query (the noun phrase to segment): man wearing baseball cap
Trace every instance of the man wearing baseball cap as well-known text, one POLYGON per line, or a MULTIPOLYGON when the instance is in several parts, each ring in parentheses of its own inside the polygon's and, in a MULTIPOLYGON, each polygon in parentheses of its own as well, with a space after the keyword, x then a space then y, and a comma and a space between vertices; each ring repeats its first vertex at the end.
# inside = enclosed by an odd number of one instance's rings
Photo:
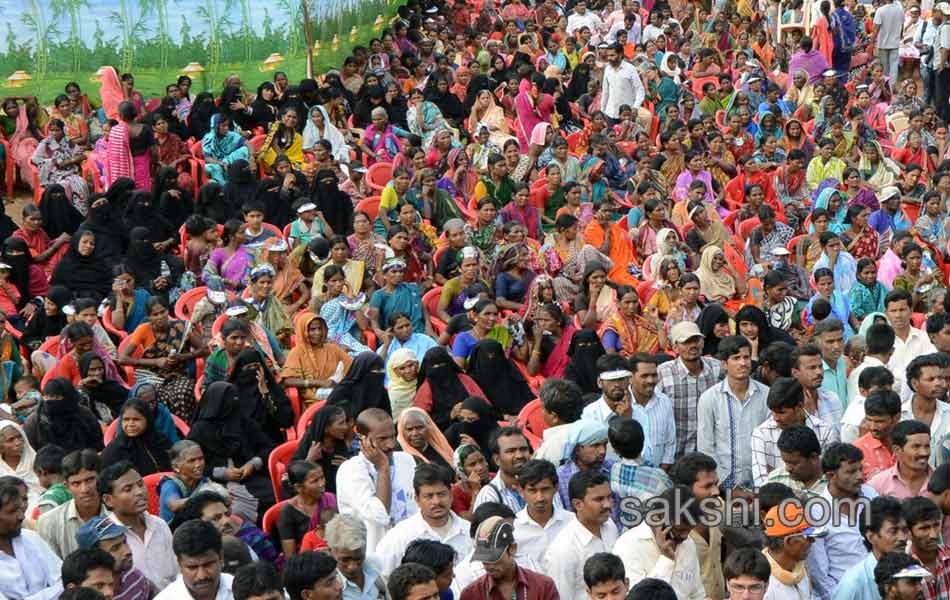
POLYGON ((930 572, 911 556, 901 552, 896 551, 884 554, 874 568, 874 579, 882 600, 917 600, 926 596, 924 588, 925 582, 933 578, 930 572))
POLYGON ((148 600, 158 592, 142 572, 134 567, 131 551, 126 541, 126 527, 105 516, 100 515, 92 518, 81 525, 75 536, 79 549, 99 548, 112 556, 115 562, 115 577, 117 582, 114 600, 148 600))
POLYGON ((697 408, 700 395, 721 380, 723 376, 722 364, 713 358, 702 356, 704 345, 704 337, 696 323, 691 320, 678 322, 671 328, 669 338, 678 357, 674 360, 666 362, 658 366, 657 371, 658 380, 656 389, 670 398, 673 404, 676 433, 676 447, 675 458, 697 450, 697 408))
POLYGON ((554 582, 550 577, 519 566, 515 559, 517 545, 514 540, 513 525, 497 515, 484 520, 475 533, 475 549, 471 560, 481 562, 485 569, 485 574, 467 586, 460 595, 460 600, 507 600, 513 597, 529 600, 539 600, 555 597, 557 593, 554 582))
POLYGON ((767 588, 773 592, 773 597, 778 598, 798 597, 805 598, 812 598, 812 587, 804 564, 814 539, 827 533, 814 527, 808 522, 804 509, 797 501, 785 501, 769 510, 764 521, 764 529, 766 537, 766 548, 762 551, 771 566, 771 574, 767 588))

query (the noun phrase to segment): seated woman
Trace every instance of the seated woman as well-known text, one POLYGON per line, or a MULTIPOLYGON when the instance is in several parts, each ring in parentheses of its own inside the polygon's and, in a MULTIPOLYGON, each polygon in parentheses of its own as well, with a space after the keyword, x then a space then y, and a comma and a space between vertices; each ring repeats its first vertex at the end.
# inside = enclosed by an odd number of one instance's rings
POLYGON ((656 354, 661 348, 669 347, 663 322, 659 317, 656 306, 648 305, 642 309, 639 296, 634 289, 624 286, 617 291, 618 300, 617 308, 600 327, 598 331, 607 354, 619 353, 626 358, 638 353, 656 354))
POLYGON ((869 207, 859 204, 853 204, 847 210, 847 215, 844 222, 849 227, 840 234, 841 241, 845 247, 845 251, 851 255, 854 259, 869 258, 876 260, 878 256, 879 237, 876 231, 867 223, 872 211, 869 207))
POLYGON ((223 232, 221 236, 221 246, 213 250, 202 272, 202 279, 209 288, 237 293, 246 287, 248 275, 253 259, 245 245, 246 237, 244 223, 237 219, 231 219, 225 223, 223 232))
POLYGON ((325 140, 331 144, 331 154, 334 160, 343 161, 348 161, 350 149, 343 134, 330 120, 326 110, 322 105, 318 104, 310 109, 309 118, 304 128, 302 144, 304 152, 312 151, 319 141, 325 140))
POLYGON ((812 309, 815 302, 820 299, 824 300, 831 305, 831 316, 844 324, 844 335, 847 340, 860 326, 856 317, 852 314, 847 296, 836 288, 834 274, 829 268, 817 268, 813 274, 816 292, 807 305, 805 321, 808 325, 814 325, 816 321, 812 315, 812 309))
POLYGON ((252 269, 249 276, 250 282, 243 295, 246 304, 253 308, 256 314, 255 320, 258 324, 277 338, 283 348, 290 348, 290 338, 293 332, 292 322, 283 304, 273 292, 276 273, 273 267, 268 263, 264 263, 252 269))
POLYGON ((475 225, 467 227, 468 244, 478 249, 487 262, 494 259, 498 245, 501 241, 503 235, 502 228, 498 226, 496 201, 489 195, 478 200, 475 225))
POLYGON ((393 258, 386 261, 382 266, 383 286, 374 292, 369 305, 368 315, 374 331, 379 339, 384 339, 388 336, 383 327, 388 325, 392 316, 396 314, 408 315, 412 324, 412 333, 434 336, 417 284, 404 282, 405 264, 401 259, 393 258))
POLYGON ((464 290, 480 281, 480 255, 478 250, 471 246, 466 246, 457 253, 458 275, 448 280, 442 288, 438 308, 438 316, 442 321, 447 323, 451 317, 465 312, 464 303, 466 299, 464 290))
MULTIPOLYGON (((173 444, 178 442, 181 437, 171 413, 164 405, 158 402, 158 393, 157 389, 153 384, 145 382, 136 383, 127 393, 127 398, 137 398, 145 402, 153 412, 155 429, 166 437, 173 444)), ((118 413, 118 409, 114 412, 118 413)))
POLYGON ((135 286, 137 273, 122 263, 112 269, 113 274, 112 295, 110 306, 112 310, 111 321, 113 326, 128 333, 133 332, 145 319, 145 304, 151 295, 145 288, 135 286))
MULTIPOLYGON (((330 251, 329 260, 314 272, 312 289, 314 296, 321 294, 324 290, 325 272, 331 265, 335 265, 343 269, 347 288, 351 293, 356 294, 362 290, 364 282, 364 277, 367 271, 366 263, 361 259, 355 259, 350 256, 351 249, 346 236, 336 235, 329 239, 330 251)), ((359 212, 358 217, 363 214, 359 212)))
POLYGON ((169 471, 171 467, 169 458, 170 442, 164 435, 155 430, 153 413, 145 402, 136 398, 131 398, 123 406, 119 414, 119 429, 114 440, 107 445, 102 454, 103 464, 114 464, 125 459, 133 463, 142 476, 169 471))
POLYGON ((293 496, 282 503, 277 521, 277 533, 284 556, 291 557, 297 553, 304 536, 314 527, 313 518, 319 525, 321 513, 327 510, 336 510, 337 505, 335 494, 326 491, 327 478, 321 465, 306 461, 294 460, 288 465, 287 474, 289 483, 294 492, 293 496))
POLYGON ((27 419, 23 426, 31 447, 38 448, 51 444, 59 445, 66 453, 89 448, 100 452, 104 447, 102 430, 95 415, 88 409, 79 405, 79 395, 74 386, 65 378, 52 378, 43 389, 43 399, 36 410, 27 419))
POLYGON ((145 311, 148 320, 133 331, 117 361, 121 365, 135 366, 136 381, 149 381, 157 386, 159 400, 173 413, 188 423, 195 413, 194 382, 188 372, 189 363, 197 358, 208 356, 209 350, 206 345, 202 345, 199 332, 186 326, 184 321, 169 318, 169 310, 166 302, 161 298, 153 296, 145 303, 145 311))
MULTIPOLYGON (((53 286, 44 300, 42 310, 37 310, 27 323, 19 342, 34 353, 33 355, 43 354, 38 349, 48 338, 59 335, 67 324, 66 316, 63 312, 63 308, 70 303, 70 294, 68 289, 60 286, 53 286)), ((47 354, 47 356, 31 356, 31 361, 35 368, 40 367, 43 373, 55 366, 55 357, 47 354)))
POLYGON ((754 368, 758 366, 760 353, 771 344, 775 342, 780 342, 795 346, 795 340, 783 330, 773 327, 769 324, 765 313, 759 308, 753 305, 745 305, 735 314, 735 322, 738 335, 745 337, 751 344, 751 357, 754 364, 754 368))
MULTIPOLYGON (((277 445, 286 439, 285 430, 294 424, 294 413, 290 403, 283 389, 265 366, 263 358, 257 350, 244 347, 233 360, 230 366, 228 380, 238 388, 241 409, 246 417, 256 422, 264 433, 277 445)), ((207 376, 204 383, 209 383, 207 376)))
MULTIPOLYGON (((21 213, 22 219, 20 228, 13 233, 13 237, 24 241, 33 259, 33 264, 42 268, 48 278, 51 274, 56 265, 68 249, 71 234, 64 231, 58 232, 56 237, 52 238, 45 230, 45 218, 42 210, 45 201, 41 198, 40 206, 30 203, 24 205, 21 213)), ((80 213, 70 205, 66 205, 65 190, 60 186, 51 186, 43 194, 48 211, 49 205, 53 200, 49 197, 51 189, 58 188, 63 195, 59 208, 64 209, 69 213, 78 217, 74 224, 69 226, 74 232, 81 220, 80 213)))
POLYGON ((272 442, 261 430, 256 422, 245 417, 240 409, 238 390, 234 385, 223 381, 218 381, 208 387, 202 396, 188 438, 200 445, 205 457, 206 467, 211 469, 212 479, 219 482, 241 485, 259 501, 259 512, 264 513, 275 501, 273 489, 267 471, 266 461, 273 446, 272 442))
MULTIPOLYGON (((55 351, 59 360, 53 369, 53 376, 67 378, 77 387, 86 376, 81 375, 81 370, 79 365, 80 359, 86 352, 91 352, 95 349, 102 353, 101 347, 97 348, 93 329, 86 321, 77 319, 68 325, 59 333, 60 343, 55 351)), ((110 362, 112 379, 118 379, 118 373, 109 356, 104 356, 110 362)), ((106 403, 110 410, 119 409, 124 401, 123 397, 115 406, 106 403)))
POLYGON ((160 517, 167 522, 171 521, 175 514, 182 509, 189 498, 200 491, 209 490, 220 490, 222 497, 226 496, 226 489, 210 480, 205 474, 205 463, 204 454, 199 444, 191 440, 182 440, 173 444, 169 451, 170 463, 173 474, 163 477, 159 483, 158 490, 160 497, 160 517))
POLYGON ((365 296, 351 295, 345 284, 345 274, 341 268, 331 265, 324 273, 326 291, 320 296, 315 297, 312 303, 313 308, 319 307, 319 313, 328 328, 329 339, 347 350, 352 357, 371 349, 355 337, 362 331, 369 329, 369 321, 361 309, 365 301, 365 296))
POLYGON ((416 407, 408 407, 401 413, 397 423, 397 440, 403 451, 413 456, 417 464, 430 463, 438 464, 447 467, 451 467, 453 451, 445 437, 425 411, 416 407))
POLYGON ((298 388, 302 404, 307 407, 316 400, 318 391, 322 388, 327 391, 338 383, 351 366, 352 359, 343 348, 327 339, 327 325, 323 318, 309 311, 304 311, 295 317, 295 333, 296 345, 290 351, 280 374, 282 385, 298 388))
POLYGON ((402 143, 394 132, 393 126, 389 121, 389 117, 385 107, 378 106, 371 111, 372 123, 364 130, 362 149, 368 157, 367 166, 370 166, 376 162, 392 162, 402 150, 402 143))
POLYGON ((538 308, 537 314, 533 319, 533 325, 534 336, 532 342, 532 349, 527 366, 528 373, 533 376, 541 374, 546 378, 562 378, 569 361, 568 353, 576 330, 571 321, 565 314, 561 306, 556 303, 541 303, 538 308))
MULTIPOLYGON (((109 373, 106 366, 107 362, 115 368, 112 362, 108 357, 104 359, 97 351, 90 351, 82 354, 78 361, 80 379, 78 387, 81 397, 81 403, 93 410, 99 418, 101 423, 106 425, 114 419, 114 415, 118 414, 123 402, 129 395, 128 390, 119 378, 113 379, 109 377, 109 373)), ((177 441, 177 435, 171 440, 177 441)), ((166 414, 167 409, 162 408, 166 414)))
POLYGON ((277 121, 273 122, 261 147, 255 152, 255 159, 263 162, 267 172, 272 173, 274 164, 278 155, 284 155, 290 160, 294 169, 300 169, 304 164, 303 143, 302 134, 298 132, 297 125, 299 116, 296 109, 288 105, 281 109, 277 121))
POLYGON ((461 368, 452 360, 445 348, 439 346, 431 349, 424 355, 420 368, 420 385, 412 405, 418 407, 430 415, 440 431, 445 431, 450 424, 453 416, 461 407, 461 403, 469 396, 484 397, 484 393, 471 377, 462 372, 461 368))
POLYGON ((88 187, 81 173, 81 166, 85 159, 82 149, 66 136, 63 121, 53 118, 49 124, 49 135, 38 144, 31 158, 32 162, 39 168, 39 184, 44 187, 54 184, 59 184, 63 186, 72 205, 85 216, 87 209, 88 187))
POLYGON ((943 275, 937 269, 940 278, 935 277, 934 270, 923 265, 924 250, 917 244, 912 242, 904 245, 901 254, 904 267, 901 273, 897 275, 893 281, 893 290, 901 289, 910 292, 913 297, 912 310, 919 312, 928 313, 937 291, 946 286, 941 285, 943 275))
POLYGON ((44 490, 37 475, 34 465, 36 454, 20 425, 10 420, 0 420, 0 476, 18 478, 26 485, 28 492, 28 501, 31 506, 36 504, 44 490))
MULTIPOLYGON (((492 300, 486 299, 480 299, 468 311, 468 318, 472 325, 471 329, 457 334, 452 344, 452 357, 459 366, 464 368, 475 345, 483 339, 492 339, 500 343, 506 354, 524 362, 527 358, 528 349, 523 339, 519 340, 513 335, 507 324, 499 324, 499 311, 496 304, 492 300)), ((507 320, 510 322, 516 317, 512 314, 507 320)))
POLYGON ((792 228, 776 219, 776 213, 770 205, 761 205, 757 214, 761 223, 753 229, 749 236, 745 257, 746 263, 750 268, 756 264, 760 264, 764 267, 772 262, 772 250, 776 248, 785 248, 796 233, 792 228))
MULTIPOLYGON (((391 353, 386 364, 386 382, 391 411, 397 421, 400 414, 411 405, 418 389, 418 381, 419 365, 418 354, 412 349, 404 347, 396 350, 391 353)), ((434 340, 431 347, 435 347, 434 340)))
POLYGON ((950 237, 950 220, 944 207, 940 192, 934 191, 928 191, 924 196, 921 203, 922 209, 915 225, 914 229, 923 241, 939 248, 945 248, 950 237))
POLYGON ((107 263, 95 257, 96 235, 89 231, 82 230, 72 237, 69 249, 54 270, 51 279, 51 284, 55 286, 62 286, 68 289, 74 298, 82 298, 86 297, 101 300, 107 296, 112 282, 111 270, 107 263))
POLYGON ((603 263, 596 261, 588 262, 580 283, 580 288, 573 301, 573 311, 584 328, 597 329, 609 317, 611 312, 615 310, 617 295, 615 287, 607 282, 608 269, 603 263))
POLYGON ((856 281, 856 261, 843 247, 841 240, 837 234, 826 231, 819 236, 819 243, 823 251, 813 267, 813 273, 820 268, 828 268, 833 272, 836 289, 846 295, 856 281))
POLYGON ((854 286, 848 291, 847 296, 852 312, 858 322, 863 322, 866 317, 873 313, 884 313, 884 300, 888 292, 887 288, 877 280, 877 266, 875 259, 866 257, 857 261, 857 280, 854 286))
POLYGON ((528 291, 536 275, 530 268, 530 250, 526 244, 513 244, 502 250, 496 262, 498 273, 494 284, 496 303, 500 308, 524 314, 528 291))
POLYGON ((485 338, 477 342, 470 352, 468 359, 468 373, 483 391, 486 399, 494 408, 497 414, 508 420, 514 420, 521 411, 536 395, 529 385, 521 369, 509 360, 501 344, 497 340, 485 338))
POLYGON ((700 265, 696 272, 700 282, 700 293, 710 302, 722 303, 726 309, 734 313, 741 306, 741 300, 746 294, 746 282, 744 278, 739 276, 734 267, 726 261, 723 250, 715 246, 710 246, 703 252, 700 265))
POLYGON ((540 211, 537 207, 530 203, 531 193, 526 182, 516 182, 513 187, 512 201, 502 208, 499 214, 502 223, 515 222, 522 224, 527 228, 529 237, 535 240, 543 240, 543 233, 541 227, 542 216, 540 211))
POLYGON ((211 117, 210 130, 202 139, 201 145, 203 157, 205 161, 205 170, 210 179, 222 185, 226 184, 226 173, 228 165, 239 159, 247 161, 251 161, 251 154, 244 138, 239 134, 231 130, 231 119, 217 112, 211 117))
POLYGON ((326 475, 326 490, 335 493, 336 488, 336 474, 340 465, 353 455, 352 443, 354 434, 354 419, 350 418, 344 408, 340 405, 328 404, 314 414, 293 456, 294 461, 306 461, 320 465, 326 475))

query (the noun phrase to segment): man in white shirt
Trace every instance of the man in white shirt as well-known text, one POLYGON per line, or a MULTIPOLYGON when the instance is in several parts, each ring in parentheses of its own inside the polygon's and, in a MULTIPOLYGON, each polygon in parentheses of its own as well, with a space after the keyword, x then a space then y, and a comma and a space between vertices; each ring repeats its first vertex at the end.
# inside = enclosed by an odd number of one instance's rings
POLYGON ((941 452, 941 444, 950 431, 950 405, 943 401, 947 390, 946 384, 942 371, 944 362, 939 354, 934 353, 916 357, 909 364, 906 371, 906 379, 913 393, 911 399, 903 403, 901 409, 901 420, 917 420, 930 427, 931 452, 929 461, 931 466, 936 466, 941 452))
POLYGON ((654 466, 667 470, 673 465, 676 448, 676 427, 671 399, 657 388, 658 377, 656 360, 650 354, 638 353, 630 358, 630 367, 632 371, 631 386, 633 400, 645 413, 649 422, 650 439, 645 442, 654 449, 654 466))
MULTIPOLYGON (((875 366, 886 367, 893 352, 895 337, 893 328, 885 323, 878 323, 868 327, 865 337, 866 352, 864 358, 860 364, 852 370, 848 377, 848 407, 857 402, 863 402, 858 386, 860 375, 866 368, 875 366)), ((894 389, 900 390, 899 383, 894 389)), ((852 440, 842 439, 851 444, 852 440)), ((899 379, 904 378, 901 373, 899 379)))
POLYGON ((445 466, 429 463, 422 463, 417 468, 413 480, 416 502, 419 509, 417 513, 395 525, 380 541, 376 549, 384 576, 388 576, 401 562, 407 545, 414 540, 423 539, 438 541, 450 546, 456 551, 456 563, 472 549, 472 542, 469 536, 470 522, 451 512, 452 496, 452 489, 454 474, 445 466))
POLYGON ((605 29, 604 23, 598 15, 593 12, 587 10, 587 4, 586 0, 579 0, 574 6, 575 12, 568 17, 566 30, 569 35, 573 36, 575 32, 585 26, 589 28, 591 32, 591 43, 596 45, 600 42, 601 36, 605 29))
POLYGON ((51 600, 57 597, 62 590, 60 577, 61 573, 61 561, 37 533, 22 529, 27 499, 15 483, 0 485, 0 597, 4 596, 13 600, 51 600))
POLYGON ((565 526, 550 545, 544 557, 544 572, 555 580, 560 597, 567 599, 583 599, 586 593, 583 577, 583 567, 587 559, 598 552, 611 552, 619 534, 617 528, 611 519, 613 505, 608 478, 599 471, 591 469, 574 474, 569 485, 569 494, 577 518, 565 526))
MULTIPOLYGON (((825 424, 838 429, 843 409, 841 400, 837 394, 823 386, 825 378, 825 364, 821 349, 816 344, 808 343, 797 346, 791 353, 792 366, 791 374, 801 386, 804 397, 804 411, 809 415, 819 419, 825 424)), ((836 336, 838 332, 826 332, 830 336, 836 336)), ((841 335, 843 340, 843 329, 841 335)))
POLYGON ((859 395, 852 400, 842 417, 841 426, 841 441, 854 444, 862 435, 861 429, 866 417, 865 410, 865 400, 873 392, 880 389, 894 390, 895 384, 895 377, 886 365, 869 367, 863 370, 858 381, 858 387, 859 395))
POLYGON ((179 526, 174 535, 173 549, 181 574, 157 596, 155 600, 233 600, 232 589, 233 576, 222 572, 223 565, 222 554, 222 540, 220 532, 209 521, 191 520, 179 526))
POLYGON ((36 530, 58 556, 63 558, 77 548, 76 533, 82 524, 95 516, 104 515, 108 512, 101 502, 100 496, 96 488, 96 479, 101 466, 100 458, 94 450, 86 449, 70 453, 63 460, 63 473, 66 487, 72 495, 72 499, 42 514, 37 521, 36 530))
POLYGON ((618 44, 614 44, 607 49, 607 63, 604 68, 604 74, 602 86, 601 109, 612 123, 618 122, 620 117, 620 105, 629 105, 633 110, 638 110, 644 101, 645 91, 637 69, 631 63, 624 61, 624 48, 618 44))
POLYGON ((892 2, 882 6, 875 11, 873 20, 876 39, 877 56, 884 67, 886 76, 892 81, 897 81, 898 69, 898 49, 901 43, 901 38, 905 19, 904 10, 899 0, 892 0, 892 2))
POLYGON ((583 392, 576 383, 562 379, 548 379, 542 385, 539 392, 539 396, 543 409, 543 418, 548 427, 543 431, 541 444, 535 452, 534 458, 547 460, 555 465, 559 464, 562 456, 564 443, 570 430, 570 425, 581 417, 583 392))
POLYGON ((110 518, 127 528, 126 539, 132 553, 134 565, 160 590, 164 590, 178 575, 179 570, 172 551, 172 534, 165 521, 148 513, 148 493, 142 478, 131 462, 122 461, 102 469, 97 480, 97 487, 104 503, 111 511, 110 518))
POLYGON ((665 510, 666 516, 655 521, 647 519, 619 537, 612 552, 620 557, 630 583, 634 584, 646 578, 658 578, 670 584, 676 592, 678 600, 702 600, 705 595, 695 544, 689 534, 702 515, 699 503, 695 501, 690 489, 685 486, 675 486, 662 493, 658 498, 665 510), (682 506, 682 511, 672 508, 682 506))
POLYGON ((395 427, 392 418, 383 410, 375 408, 365 410, 358 415, 356 424, 361 444, 360 453, 344 462, 337 472, 337 500, 340 514, 354 514, 363 520, 367 529, 367 553, 375 552, 377 544, 391 527, 414 514, 417 510, 412 491, 412 483, 415 470, 415 461, 411 455, 397 450, 395 427))
POLYGON ((574 514, 555 505, 554 499, 558 491, 558 477, 554 464, 545 460, 530 460, 518 471, 517 480, 526 504, 525 508, 517 513, 514 522, 514 532, 519 556, 530 556, 536 563, 541 564, 544 556, 551 543, 564 527, 575 519, 574 514))
MULTIPOLYGON (((912 326, 912 312, 913 296, 905 290, 898 290, 890 291, 885 298, 885 314, 895 333, 894 350, 887 365, 895 375, 895 379, 904 377, 907 367, 916 356, 937 352, 926 333, 912 326)), ((906 390, 895 388, 902 396, 902 400, 906 400, 906 390)))

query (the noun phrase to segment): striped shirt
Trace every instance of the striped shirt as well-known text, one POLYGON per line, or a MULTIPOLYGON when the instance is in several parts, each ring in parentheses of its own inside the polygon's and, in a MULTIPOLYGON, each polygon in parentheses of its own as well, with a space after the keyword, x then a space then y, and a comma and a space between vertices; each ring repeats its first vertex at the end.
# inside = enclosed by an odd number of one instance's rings
POLYGON ((750 378, 744 398, 738 399, 726 379, 706 390, 699 399, 697 421, 697 450, 710 456, 717 462, 717 472, 724 488, 729 489, 740 486, 752 487, 752 453, 750 441, 754 429, 771 417, 765 402, 770 388, 750 378))
POLYGON ((629 506, 622 501, 627 498, 635 498, 640 501, 641 505, 672 487, 672 481, 665 471, 661 469, 643 465, 636 459, 622 459, 613 464, 609 472, 609 480, 611 492, 620 500, 618 514, 621 530, 625 530, 634 523, 635 515, 631 513, 629 506))
POLYGON ((723 370, 720 361, 709 357, 702 357, 702 371, 696 376, 692 376, 680 358, 664 363, 657 368, 658 380, 657 389, 672 400, 676 434, 676 444, 675 459, 697 450, 697 408, 700 396, 723 378, 723 370))
POLYGON ((652 448, 654 458, 650 465, 656 467, 665 464, 673 465, 677 442, 675 421, 672 400, 661 391, 656 390, 646 405, 639 404, 649 422, 649 444, 652 448))
MULTIPOLYGON (((950 550, 945 546, 941 544, 937 549, 936 570, 932 578, 927 578, 923 580, 923 590, 925 600, 933 600, 947 598, 950 594, 950 550)), ((918 560, 920 560, 912 545, 910 555, 918 560)))
POLYGON ((827 478, 823 475, 810 486, 807 489, 800 480, 793 479, 783 465, 769 473, 763 484, 774 483, 780 483, 785 485, 792 489, 796 494, 805 498, 819 497, 827 487, 827 478))
POLYGON ((142 572, 133 567, 122 574, 117 591, 114 596, 114 600, 149 600, 151 597, 151 587, 149 581, 142 572))
MULTIPOLYGON (((763 485, 768 474, 773 470, 779 467, 785 467, 777 446, 777 441, 783 430, 775 421, 774 416, 770 416, 767 420, 753 430, 751 438, 752 456, 752 469, 753 479, 757 487, 763 485)), ((825 421, 806 412, 804 424, 812 430, 816 435, 823 451, 832 443, 840 440, 836 429, 825 421)))

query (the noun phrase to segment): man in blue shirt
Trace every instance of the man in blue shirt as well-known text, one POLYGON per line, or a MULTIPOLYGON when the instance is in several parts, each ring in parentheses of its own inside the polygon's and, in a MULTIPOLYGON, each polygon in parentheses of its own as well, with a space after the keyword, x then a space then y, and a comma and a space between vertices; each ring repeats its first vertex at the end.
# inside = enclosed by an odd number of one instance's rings
POLYGON ((850 568, 842 577, 832 596, 832 600, 878 600, 880 597, 874 577, 874 569, 882 555, 888 552, 901 552, 906 545, 908 534, 906 522, 902 514, 900 501, 890 496, 882 496, 871 500, 868 519, 860 519, 859 526, 865 547, 871 551, 865 558, 850 568))

